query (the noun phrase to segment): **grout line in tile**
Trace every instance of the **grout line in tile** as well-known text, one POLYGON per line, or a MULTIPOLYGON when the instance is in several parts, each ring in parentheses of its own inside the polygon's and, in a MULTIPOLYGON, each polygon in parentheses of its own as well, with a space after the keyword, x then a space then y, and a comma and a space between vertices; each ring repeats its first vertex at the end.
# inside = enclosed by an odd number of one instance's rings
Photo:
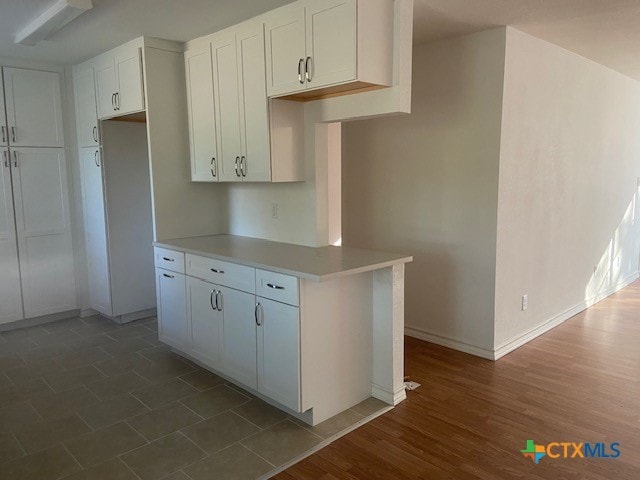
POLYGON ((77 459, 70 451, 64 443, 65 442, 60 442, 60 444, 76 463, 82 470, 85 470, 83 466, 77 459))
POLYGON ((136 472, 122 459, 118 456, 117 455, 116 459, 125 466, 125 468, 129 470, 137 479, 142 480, 140 476, 138 476, 136 472))
POLYGON ((28 455, 25 448, 24 448, 19 440, 15 434, 15 432, 11 431, 13 432, 10 432, 12 436, 17 443, 23 453, 23 457, 24 456, 28 455))
POLYGON ((262 456, 240 441, 238 444, 245 448, 270 465, 275 468, 277 468, 277 466, 272 463, 262 456))
POLYGON ((144 435, 143 433, 138 430, 132 425, 129 422, 129 420, 131 420, 136 417, 134 416, 124 421, 123 423, 127 424, 130 428, 140 435, 147 443, 152 443, 152 440, 151 440, 144 435))
MULTIPOLYGON (((181 399, 176 402, 178 403, 185 408, 190 411, 202 420, 199 421, 203 421, 207 419, 206 418, 202 416, 188 406, 183 403, 182 400, 185 400, 183 399, 181 399)), ((185 399, 188 398, 190 398, 191 397, 186 397, 185 399)))
MULTIPOLYGON (((264 428, 259 426, 232 409, 227 410, 240 418, 244 420, 257 428, 261 431, 262 431, 269 427, 264 428)), ((243 405, 247 404, 245 403, 241 404, 243 405)), ((232 408, 236 408, 238 407, 234 407, 232 408)))

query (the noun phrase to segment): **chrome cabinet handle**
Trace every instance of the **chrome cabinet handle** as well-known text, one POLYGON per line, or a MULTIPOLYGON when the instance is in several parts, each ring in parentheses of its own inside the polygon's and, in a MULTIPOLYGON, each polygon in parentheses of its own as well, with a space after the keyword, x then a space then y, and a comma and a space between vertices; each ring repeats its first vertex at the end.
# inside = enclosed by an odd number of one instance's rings
POLYGON ((242 177, 246 177, 246 157, 244 156, 242 156, 240 162, 240 169, 242 177))
POLYGON ((254 315, 257 327, 262 325, 262 321, 260 318, 259 311, 261 310, 261 306, 260 302, 257 302, 255 306, 254 315))
POLYGON ((121 109, 120 104, 120 95, 118 91, 116 94, 116 105, 118 112, 121 109))
POLYGON ((306 80, 307 82, 311 82, 313 78, 312 71, 313 65, 311 56, 306 57, 305 66, 305 74, 306 80))
POLYGON ((97 132, 97 126, 94 126, 92 130, 92 134, 94 142, 98 143, 97 132))
POLYGON ((98 157, 98 151, 97 149, 94 153, 94 160, 97 168, 98 167, 99 169, 100 165, 98 157))
POLYGON ((209 269, 214 273, 220 274, 224 274, 225 272, 226 271, 216 269, 214 268, 209 269))
POLYGON ((4 166, 8 168, 9 168, 10 165, 7 156, 7 151, 5 150, 3 150, 4 166))
POLYGON ((302 71, 305 64, 305 60, 301 58, 299 61, 298 66, 298 76, 299 82, 300 84, 304 84, 305 80, 304 81, 303 73, 302 71))
POLYGON ((113 93, 111 98, 112 100, 112 108, 115 112, 116 111, 115 98, 116 95, 117 94, 113 93))
POLYGON ((168 257, 163 257, 163 259, 164 261, 173 262, 176 260, 168 257))
POLYGON ((3 124, 3 126, 0 126, 2 137, 2 142, 7 142, 6 135, 6 128, 3 124))
POLYGON ((172 279, 175 278, 173 275, 171 275, 164 273, 163 275, 164 277, 172 279))
POLYGON ((215 157, 212 157, 211 162, 211 166, 210 166, 212 177, 214 177, 214 179, 217 175, 217 168, 216 161, 215 157))
POLYGON ((216 294, 216 308, 218 311, 222 311, 223 309, 223 296, 222 291, 218 290, 216 294))
POLYGON ((18 155, 17 151, 14 150, 13 152, 14 160, 14 167, 17 168, 18 168, 18 155))
POLYGON ((14 144, 17 140, 16 139, 16 127, 14 126, 11 127, 12 137, 12 141, 14 144))
POLYGON ((285 290, 285 287, 281 286, 271 283, 267 283, 266 286, 272 289, 279 290, 285 290))
POLYGON ((217 310, 217 306, 214 306, 214 293, 217 291, 215 290, 211 290, 210 297, 210 303, 211 307, 213 310, 217 310))
POLYGON ((239 168, 240 157, 236 157, 235 164, 235 172, 237 177, 240 177, 239 168))

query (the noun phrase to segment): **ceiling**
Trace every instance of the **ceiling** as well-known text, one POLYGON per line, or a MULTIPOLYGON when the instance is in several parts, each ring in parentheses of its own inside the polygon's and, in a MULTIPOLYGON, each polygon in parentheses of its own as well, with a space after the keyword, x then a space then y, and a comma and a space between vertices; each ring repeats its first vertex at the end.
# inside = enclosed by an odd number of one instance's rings
MULTIPOLYGON (((422 43, 452 36, 474 32, 501 25, 509 25, 568 49, 640 80, 640 0, 415 0, 415 43, 422 43)), ((14 45, 13 40, 16 33, 55 0, 0 0, 0 57, 16 58, 53 63, 77 63, 141 35, 184 41, 210 33, 285 4, 293 0, 93 0, 94 8, 79 17, 47 40, 33 47, 14 45)))

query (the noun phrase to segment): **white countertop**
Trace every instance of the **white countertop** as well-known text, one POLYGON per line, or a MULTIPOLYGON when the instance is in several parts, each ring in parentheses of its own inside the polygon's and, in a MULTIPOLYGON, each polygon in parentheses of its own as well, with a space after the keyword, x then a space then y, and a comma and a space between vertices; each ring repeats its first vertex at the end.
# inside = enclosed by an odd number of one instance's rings
POLYGON ((315 281, 319 281, 376 270, 413 261, 411 256, 360 249, 344 247, 329 246, 316 248, 231 235, 217 235, 183 238, 153 242, 155 246, 231 262, 294 276, 315 281))

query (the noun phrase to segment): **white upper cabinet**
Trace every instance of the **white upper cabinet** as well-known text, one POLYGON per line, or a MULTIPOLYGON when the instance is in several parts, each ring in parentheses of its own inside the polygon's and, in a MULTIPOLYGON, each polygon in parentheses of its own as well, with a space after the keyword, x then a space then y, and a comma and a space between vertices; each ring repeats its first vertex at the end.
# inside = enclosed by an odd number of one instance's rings
POLYGON ((189 51, 185 55, 185 66, 187 89, 189 130, 192 180, 200 182, 214 182, 218 180, 218 130, 216 126, 216 108, 214 100, 213 70, 210 45, 206 45, 203 49, 189 51))
POLYGON ((218 121, 220 128, 220 181, 238 181, 242 179, 240 168, 240 162, 242 157, 240 111, 240 97, 238 73, 237 47, 235 33, 221 36, 214 41, 211 46, 212 50, 214 70, 214 86, 217 109, 218 121))
POLYGON ((357 25, 356 0, 333 0, 313 3, 306 8, 306 34, 307 56, 305 60, 305 78, 308 88, 321 87, 356 79, 357 69, 357 25))
POLYGON ((269 123, 269 111, 265 80, 266 71, 264 33, 262 24, 247 28, 244 28, 237 32, 237 52, 239 75, 241 138, 242 153, 240 166, 243 180, 255 182, 271 180, 271 165, 269 123))
POLYGON ((274 12, 265 20, 267 64, 267 89, 269 97, 292 96, 301 99, 315 99, 327 96, 390 86, 392 82, 393 54, 393 0, 316 0, 285 7, 274 12))
POLYGON ((304 76, 304 63, 307 56, 305 42, 306 35, 305 22, 305 9, 301 7, 293 7, 279 12, 268 19, 265 23, 267 54, 267 84, 269 96, 275 96, 304 91, 306 87, 304 76))
POLYGON ((113 117, 141 111, 145 109, 141 52, 137 45, 125 45, 125 46, 102 55, 95 60, 95 79, 98 114, 100 119, 113 117))
POLYGON ((45 147, 63 147, 64 143, 62 113, 60 102, 61 95, 60 84, 60 77, 58 73, 12 68, 4 68, 5 91, 7 116, 6 135, 7 139, 12 146, 45 147))
POLYGON ((91 147, 99 144, 99 135, 96 100, 94 74, 94 70, 90 67, 78 72, 74 73, 74 80, 76 115, 76 120, 79 147, 91 147))
POLYGON ((304 127, 303 110, 299 102, 280 100, 271 104, 267 96, 265 79, 266 73, 264 26, 258 22, 249 22, 213 36, 211 43, 187 49, 185 59, 191 152, 191 173, 193 181, 250 182, 288 182, 304 180, 304 127))

